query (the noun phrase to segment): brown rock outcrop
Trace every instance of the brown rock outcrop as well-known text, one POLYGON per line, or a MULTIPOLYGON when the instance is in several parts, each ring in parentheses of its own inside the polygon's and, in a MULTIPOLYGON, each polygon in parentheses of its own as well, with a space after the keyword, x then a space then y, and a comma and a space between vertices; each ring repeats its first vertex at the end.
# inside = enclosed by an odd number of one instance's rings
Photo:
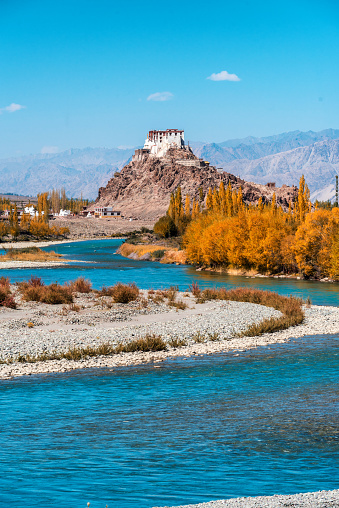
POLYGON ((276 194, 277 204, 287 209, 290 200, 294 200, 297 194, 297 188, 284 186, 280 188, 270 188, 264 185, 247 182, 229 173, 219 172, 214 166, 203 165, 189 149, 169 149, 165 157, 159 158, 152 155, 146 154, 142 160, 130 162, 118 173, 111 178, 106 186, 99 189, 99 194, 94 206, 111 206, 116 210, 120 210, 125 217, 129 217, 155 220, 167 212, 171 193, 181 186, 183 196, 189 194, 192 199, 199 196, 199 188, 201 187, 206 195, 209 188, 219 187, 221 180, 226 187, 230 181, 232 189, 237 189, 241 186, 244 200, 246 204, 257 203, 261 196, 264 203, 271 202, 274 191, 276 194))

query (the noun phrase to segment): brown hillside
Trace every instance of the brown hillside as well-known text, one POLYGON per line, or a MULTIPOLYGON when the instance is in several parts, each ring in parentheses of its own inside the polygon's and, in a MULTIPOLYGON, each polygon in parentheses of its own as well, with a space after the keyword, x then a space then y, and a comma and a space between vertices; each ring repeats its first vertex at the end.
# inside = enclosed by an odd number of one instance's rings
POLYGON ((181 186, 183 196, 187 195, 198 198, 200 186, 207 193, 209 187, 217 187, 222 180, 226 187, 230 181, 232 189, 241 187, 246 204, 256 203, 261 195, 264 203, 272 200, 273 192, 276 191, 277 204, 287 210, 289 201, 297 196, 297 188, 285 186, 273 189, 266 186, 247 182, 229 173, 224 172, 220 173, 213 166, 197 167, 183 165, 191 161, 199 166, 199 159, 188 149, 169 149, 165 157, 159 158, 147 153, 141 161, 134 161, 128 164, 111 178, 106 186, 99 189, 99 195, 94 206, 112 206, 116 210, 120 210, 125 217, 129 217, 155 220, 167 212, 171 193, 181 186))

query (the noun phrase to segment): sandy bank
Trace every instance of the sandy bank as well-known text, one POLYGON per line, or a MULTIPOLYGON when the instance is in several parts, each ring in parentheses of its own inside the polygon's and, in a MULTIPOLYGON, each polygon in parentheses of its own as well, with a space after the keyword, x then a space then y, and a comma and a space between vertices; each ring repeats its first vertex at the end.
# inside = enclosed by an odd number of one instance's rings
POLYGON ((84 241, 88 239, 65 239, 63 240, 59 240, 37 241, 20 241, 16 242, 0 243, 0 249, 4 250, 11 249, 18 249, 34 247, 41 248, 61 244, 65 244, 84 241))
MULTIPOLYGON (((193 504, 173 507, 171 508, 281 508, 285 507, 294 508, 339 508, 339 490, 323 491, 312 492, 289 495, 279 495, 254 497, 238 498, 214 501, 192 505, 193 504)), ((166 508, 170 507, 162 507, 166 508)))
POLYGON ((301 337, 307 335, 339 333, 339 308, 314 306, 305 309, 305 320, 303 324, 284 331, 263 335, 259 337, 238 337, 250 324, 260 322, 268 317, 280 315, 274 309, 254 304, 238 302, 216 301, 198 305, 189 293, 178 295, 189 306, 184 310, 173 309, 165 302, 155 302, 146 298, 148 292, 143 292, 139 300, 128 304, 110 304, 109 299, 102 297, 98 302, 98 297, 92 293, 87 295, 79 295, 75 303, 82 309, 75 313, 65 306, 38 304, 32 302, 20 304, 17 310, 0 308, 0 355, 4 361, 22 355, 38 355, 42 353, 66 351, 73 347, 95 347, 107 343, 114 345, 121 343, 125 344, 147 334, 159 334, 168 345, 167 351, 122 353, 109 356, 87 357, 78 361, 70 360, 51 360, 33 363, 13 363, 0 365, 0 379, 24 375, 53 372, 63 372, 83 368, 107 367, 112 368, 149 362, 159 363, 168 358, 210 354, 222 352, 249 349, 278 342, 283 343, 294 337, 301 337), (185 339, 185 346, 173 347, 172 339, 185 339))
POLYGON ((70 262, 70 260, 60 260, 56 261, 0 261, 0 269, 16 269, 21 268, 19 269, 28 268, 44 268, 62 266, 66 263, 70 262))

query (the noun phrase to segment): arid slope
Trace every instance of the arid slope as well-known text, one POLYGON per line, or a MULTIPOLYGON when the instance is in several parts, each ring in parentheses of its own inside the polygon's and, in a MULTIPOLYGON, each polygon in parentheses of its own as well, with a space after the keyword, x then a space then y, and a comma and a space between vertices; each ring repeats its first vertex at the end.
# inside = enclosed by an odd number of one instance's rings
POLYGON ((186 166, 182 161, 194 161, 198 162, 198 158, 189 150, 170 149, 164 158, 158 158, 148 154, 142 161, 132 162, 128 164, 108 182, 107 186, 99 188, 99 195, 94 206, 113 206, 115 210, 120 210, 123 215, 135 218, 150 219, 154 220, 166 213, 171 193, 181 186, 183 196, 188 194, 192 197, 198 198, 200 186, 207 193, 209 187, 219 187, 221 180, 227 186, 230 181, 232 189, 237 189, 241 186, 244 199, 247 204, 256 203, 261 195, 264 203, 271 201, 275 189, 277 199, 277 203, 286 209, 290 200, 296 197, 297 188, 284 186, 280 188, 272 189, 266 186, 247 182, 229 173, 219 173, 215 167, 202 167, 186 166))

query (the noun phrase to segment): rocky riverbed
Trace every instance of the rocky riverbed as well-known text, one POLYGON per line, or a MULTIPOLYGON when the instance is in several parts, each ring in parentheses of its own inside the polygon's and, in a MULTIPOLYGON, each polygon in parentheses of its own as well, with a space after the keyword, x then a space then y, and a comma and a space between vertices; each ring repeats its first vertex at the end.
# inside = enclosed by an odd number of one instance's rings
MULTIPOLYGON (((285 507, 294 508, 335 508, 339 507, 339 490, 332 490, 330 491, 322 491, 289 495, 282 495, 266 496, 239 498, 225 500, 221 500, 191 505, 177 506, 171 508, 281 508, 285 507)), ((170 507, 162 507, 166 508, 170 507)))
POLYGON ((50 305, 33 302, 22 302, 16 288, 12 289, 19 304, 17 309, 0 308, 0 356, 3 362, 0 366, 0 378, 48 372, 62 372, 79 368, 112 367, 138 364, 146 362, 160 362, 169 357, 211 354, 223 351, 251 348, 276 342, 285 342, 291 338, 305 335, 339 333, 339 309, 334 307, 325 307, 313 306, 304 309, 306 318, 303 324, 283 331, 256 337, 239 337, 252 324, 273 316, 280 316, 279 312, 271 308, 249 303, 221 301, 214 301, 198 304, 190 293, 181 293, 176 296, 176 301, 184 304, 174 308, 168 299, 151 291, 142 291, 138 299, 127 304, 114 304, 110 297, 100 296, 93 292, 86 294, 78 293, 73 305, 50 305), (124 353, 86 358, 79 360, 50 360, 31 363, 17 362, 18 357, 25 355, 35 356, 57 352, 64 352, 72 348, 96 347, 108 343, 112 345, 125 344, 148 334, 160 335, 168 346, 167 351, 124 353))

